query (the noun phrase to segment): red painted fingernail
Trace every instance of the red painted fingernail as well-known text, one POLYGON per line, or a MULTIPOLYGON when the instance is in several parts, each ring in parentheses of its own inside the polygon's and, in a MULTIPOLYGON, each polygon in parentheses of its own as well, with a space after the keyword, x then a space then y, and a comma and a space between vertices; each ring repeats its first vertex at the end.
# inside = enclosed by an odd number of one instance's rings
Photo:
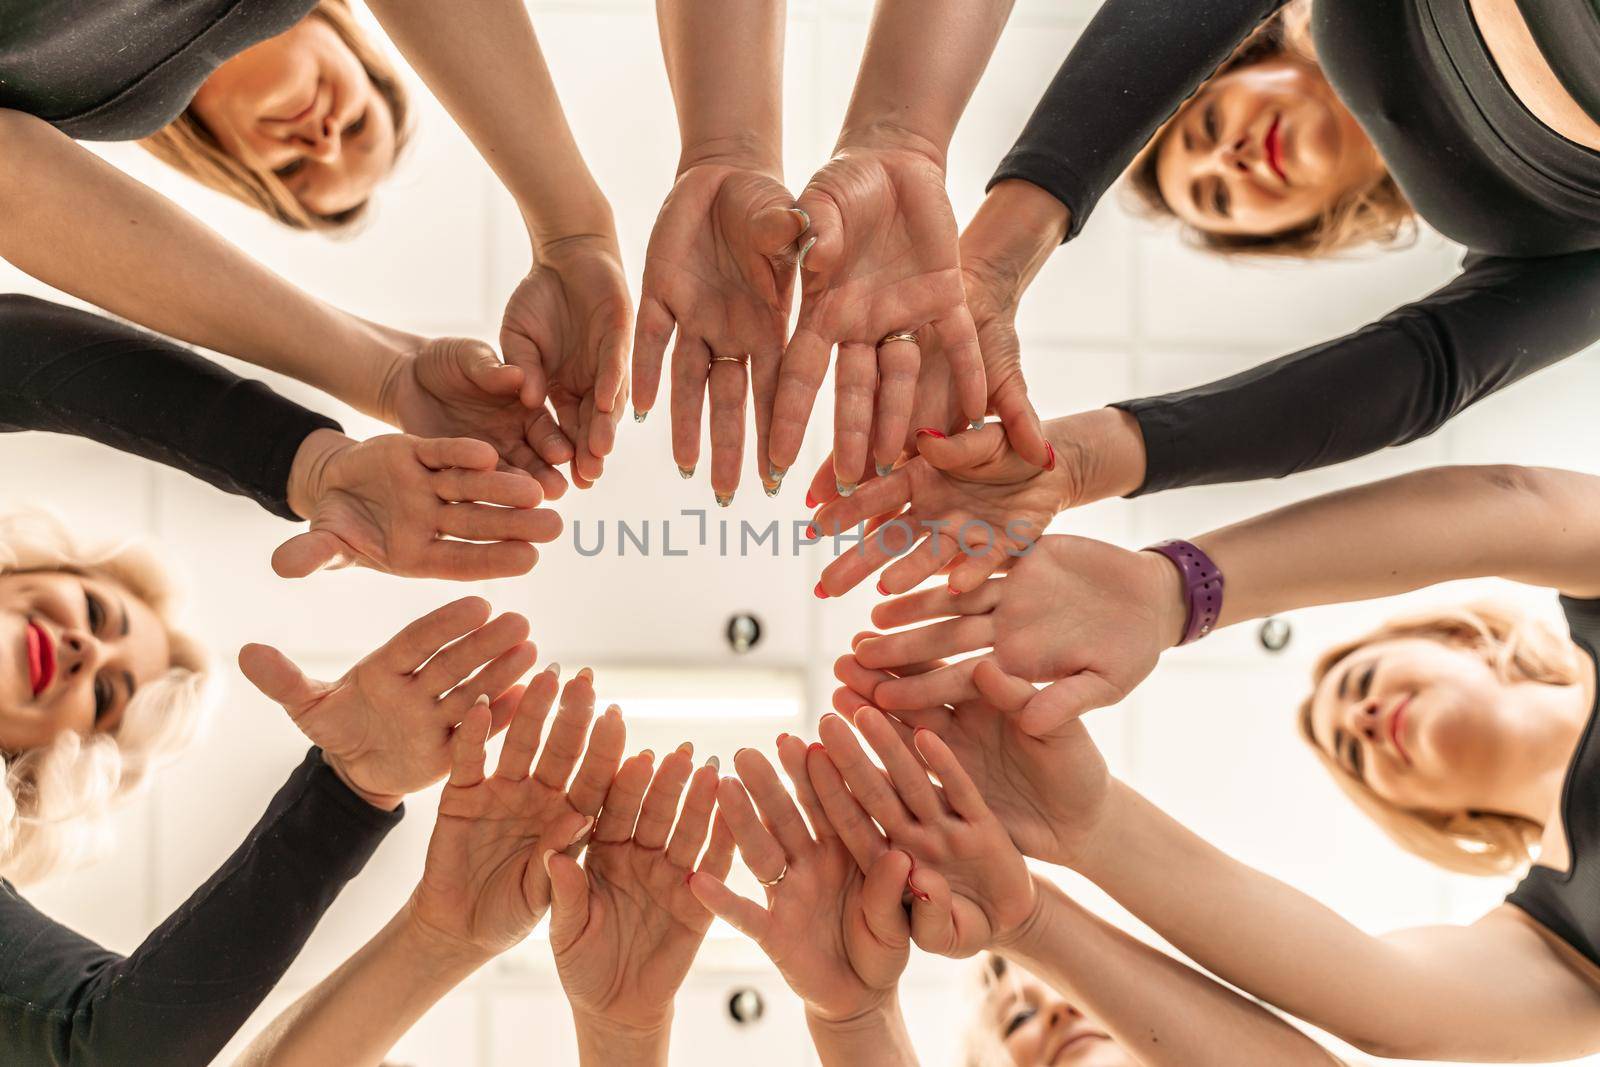
POLYGON ((915 430, 915 435, 930 435, 938 439, 947 439, 947 435, 939 430, 929 427, 923 427, 915 430))
POLYGON ((820 599, 827 599, 828 595, 824 589, 821 581, 819 580, 814 589, 814 595, 820 599))
POLYGON ((814 742, 808 745, 808 753, 821 752, 825 752, 825 746, 819 742, 814 742))
POLYGON ((919 901, 926 903, 931 901, 931 896, 925 892, 920 890, 912 883, 911 879, 915 872, 915 867, 907 876, 906 886, 909 892, 919 901))
POLYGON ((876 588, 879 594, 885 596, 891 595, 889 590, 885 586, 881 579, 876 582, 876 588))
POLYGON ((953 596, 960 595, 960 591, 953 585, 947 586, 949 594, 953 596))
POLYGON ((806 532, 808 540, 819 540, 819 535, 814 523, 808 523, 807 531, 806 532))
POLYGON ((1046 471, 1052 471, 1056 463, 1056 457, 1052 444, 1046 441, 1047 455, 1047 462, 1043 469, 1046 471))
POLYGON ((686 875, 684 881, 684 885, 690 885, 692 881, 692 878, 695 872, 690 870, 686 875))
POLYGON ((807 508, 815 508, 819 502, 815 501, 812 491, 808 490, 805 499, 805 504, 807 508))

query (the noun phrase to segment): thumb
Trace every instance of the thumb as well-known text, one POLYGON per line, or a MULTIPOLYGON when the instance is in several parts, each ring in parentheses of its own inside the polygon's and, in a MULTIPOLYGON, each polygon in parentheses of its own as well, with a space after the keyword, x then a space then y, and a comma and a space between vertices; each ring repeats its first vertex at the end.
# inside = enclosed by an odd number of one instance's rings
POLYGON ((967 430, 950 437, 935 427, 920 427, 915 432, 915 440, 919 454, 938 470, 957 473, 971 470, 993 459, 1001 453, 1006 441, 1004 429, 999 423, 992 423, 975 430, 967 430))
POLYGON ((302 578, 325 568, 335 569, 349 566, 355 563, 359 554, 338 536, 324 529, 313 529, 290 538, 273 552, 271 563, 276 574, 283 578, 302 578))
POLYGON ((1035 695, 1017 717, 1017 726, 1024 733, 1041 738, 1091 710, 1116 703, 1123 695, 1100 675, 1087 672, 1081 672, 1047 686, 1035 695))
POLYGON ((260 644, 247 644, 239 651, 238 662, 241 672, 261 693, 284 707, 294 719, 297 709, 314 700, 320 695, 320 687, 305 675, 292 661, 276 648, 260 644))
POLYGON ((517 394, 523 384, 524 372, 518 368, 504 364, 490 346, 481 342, 468 341, 461 344, 459 360, 463 369, 473 383, 491 395, 513 396, 517 394))
POLYGON ((937 872, 925 867, 919 867, 912 870, 905 884, 912 897, 911 904, 910 925, 912 938, 919 948, 934 954, 949 955, 955 952, 958 940, 957 936, 952 894, 945 879, 937 872))
POLYGON ((539 347, 528 332, 508 319, 500 331, 500 342, 507 364, 521 374, 521 398, 523 405, 531 410, 542 406, 547 398, 548 384, 539 347))
POLYGON ((991 659, 983 659, 973 669, 972 681, 983 699, 1001 712, 1020 713, 1040 691, 1024 679, 1006 673, 991 659))
POLYGON ((808 189, 797 201, 797 208, 805 213, 810 222, 809 233, 800 239, 797 266, 802 272, 815 274, 831 272, 839 266, 843 258, 844 238, 842 218, 831 197, 808 189))
POLYGON ((791 205, 775 203, 754 212, 750 220, 751 241, 755 249, 764 256, 774 257, 798 247, 802 237, 810 227, 810 220, 805 211, 791 205))
POLYGON ((549 939, 553 950, 559 953, 568 951, 581 937, 589 921, 589 893, 586 874, 576 860, 554 849, 545 849, 542 863, 550 884, 551 900, 549 939))
POLYGON ((878 856, 867 869, 861 893, 863 915, 866 926, 876 940, 885 946, 904 947, 909 943, 910 928, 902 897, 913 867, 910 855, 891 848, 878 856))
POLYGON ((1028 396, 1024 379, 1018 374, 1002 382, 996 383, 990 399, 993 410, 999 418, 1013 449, 1026 461, 1045 470, 1054 470, 1055 458, 1053 448, 1046 440, 1041 422, 1028 396))
MULTIPOLYGON (((558 854, 565 853, 567 858, 573 858, 581 842, 586 839, 593 825, 593 818, 576 811, 568 811, 559 816, 544 829, 540 837, 541 846, 548 851, 560 848, 558 854)), ((525 871, 523 888, 525 897, 530 905, 537 906, 541 900, 553 900, 553 881, 542 862, 538 864, 529 864, 525 871)))

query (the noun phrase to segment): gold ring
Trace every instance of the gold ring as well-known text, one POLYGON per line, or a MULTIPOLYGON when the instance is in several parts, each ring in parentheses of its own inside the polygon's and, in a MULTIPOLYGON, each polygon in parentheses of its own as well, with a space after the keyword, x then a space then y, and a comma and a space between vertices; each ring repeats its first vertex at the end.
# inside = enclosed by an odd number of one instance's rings
POLYGON ((781 883, 787 875, 789 867, 786 863, 784 867, 777 877, 771 880, 763 880, 758 878, 759 884, 768 889, 772 889, 781 883))
POLYGON ((902 331, 890 334, 886 336, 879 342, 879 347, 893 341, 902 341, 914 344, 918 344, 915 333, 902 331))
POLYGON ((720 355, 711 356, 710 362, 727 361, 741 364, 745 364, 745 357, 740 356, 720 355))

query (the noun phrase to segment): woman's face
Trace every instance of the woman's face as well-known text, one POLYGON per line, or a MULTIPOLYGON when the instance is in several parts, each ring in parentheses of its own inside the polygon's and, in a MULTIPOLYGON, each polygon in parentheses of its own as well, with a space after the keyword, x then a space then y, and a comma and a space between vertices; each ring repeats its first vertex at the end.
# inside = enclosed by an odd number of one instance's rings
POLYGON ((1177 113, 1156 150, 1155 175, 1163 200, 1180 219, 1199 230, 1216 234, 1269 236, 1302 226, 1322 215, 1349 191, 1368 185, 1383 174, 1383 163, 1368 139, 1316 68, 1290 59, 1274 58, 1236 69, 1211 80, 1177 113))
POLYGON ((1318 684, 1312 698, 1310 725, 1315 744, 1384 799, 1404 809, 1453 812, 1483 807, 1510 766, 1523 766, 1505 757, 1516 742, 1517 724, 1509 719, 1505 697, 1508 687, 1478 653, 1423 638, 1401 638, 1366 644, 1337 663, 1318 684))
POLYGON ((1001 979, 1002 986, 991 1000, 990 1008, 1007 1052, 1018 1067, 1138 1067, 1137 1061, 1114 1041, 1099 1025, 1034 976, 1011 964, 1001 979))
POLYGON ((86 736, 95 731, 115 731, 134 692, 167 672, 171 654, 166 630, 152 608, 114 581, 59 571, 26 571, 0 574, 0 750, 21 751, 43 746, 66 730, 86 736))
POLYGON ((202 86, 191 104, 203 123, 216 137, 224 150, 255 170, 274 172, 307 210, 318 215, 334 215, 365 202, 375 184, 391 169, 397 147, 393 118, 383 95, 377 91, 359 60, 327 22, 309 16, 285 33, 256 45, 223 64, 202 86))

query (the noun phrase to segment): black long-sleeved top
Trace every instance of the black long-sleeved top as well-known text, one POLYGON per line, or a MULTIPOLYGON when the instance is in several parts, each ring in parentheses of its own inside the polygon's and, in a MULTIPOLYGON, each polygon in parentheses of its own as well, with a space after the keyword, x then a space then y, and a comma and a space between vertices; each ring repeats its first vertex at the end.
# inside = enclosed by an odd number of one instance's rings
POLYGON ((225 864, 128 957, 118 956, 41 914, 0 880, 0 1063, 24 1067, 202 1067, 214 1058, 283 975, 343 886, 356 875, 403 813, 377 810, 351 792, 312 750, 276 795, 261 820, 225 864))
POLYGON ((0 295, 0 432, 37 430, 77 435, 180 469, 226 491, 250 497, 276 515, 298 521, 287 502, 288 479, 294 456, 305 437, 318 428, 340 429, 336 422, 293 403, 259 382, 237 376, 174 343, 97 315, 23 295, 0 295))
MULTIPOLYGON (((1342 461, 1426 435, 1478 399, 1600 340, 1600 154, 1568 141, 1539 123, 1504 83, 1478 35, 1465 0, 1316 0, 1312 22, 1318 56, 1333 87, 1378 148, 1393 176, 1423 219, 1473 252, 1457 280, 1360 330, 1218 382, 1167 395, 1118 403, 1138 419, 1147 444, 1147 477, 1140 493, 1188 485, 1274 477, 1342 461)), ((1105 0, 993 180, 1024 179, 1052 193, 1070 209, 1069 238, 1078 234, 1100 197, 1157 130, 1258 25, 1282 6, 1285 0, 1105 0)), ((1521 0, 1535 33, 1566 40, 1565 52, 1547 57, 1572 73, 1563 82, 1581 88, 1600 70, 1600 8, 1567 0, 1521 0), (1548 30, 1569 22, 1596 30, 1590 37, 1548 30)))
POLYGON ((199 87, 221 64, 255 44, 289 29, 317 5, 312 0, 0 0, 0 108, 23 111, 45 120, 73 138, 98 141, 129 140, 147 136, 174 120, 186 109, 199 87))

